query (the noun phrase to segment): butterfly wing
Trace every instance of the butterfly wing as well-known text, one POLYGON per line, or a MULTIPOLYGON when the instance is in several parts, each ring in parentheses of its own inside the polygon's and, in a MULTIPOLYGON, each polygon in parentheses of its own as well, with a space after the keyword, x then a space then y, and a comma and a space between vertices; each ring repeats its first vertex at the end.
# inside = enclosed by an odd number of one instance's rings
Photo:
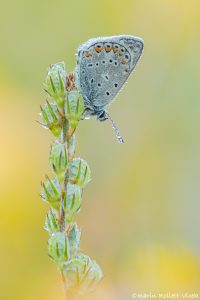
POLYGON ((78 57, 76 70, 77 74, 77 86, 85 101, 86 105, 101 109, 112 102, 120 90, 124 85, 135 67, 143 51, 143 40, 137 37, 126 35, 120 35, 122 36, 117 36, 98 38, 92 39, 81 45, 77 52, 78 57))

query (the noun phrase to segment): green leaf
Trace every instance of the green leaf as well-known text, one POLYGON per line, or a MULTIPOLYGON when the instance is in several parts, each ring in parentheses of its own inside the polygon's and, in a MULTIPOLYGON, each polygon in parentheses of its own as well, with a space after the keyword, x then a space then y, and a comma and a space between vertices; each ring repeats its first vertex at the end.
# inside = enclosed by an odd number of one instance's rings
POLYGON ((52 116, 52 118, 54 122, 58 121, 59 117, 58 118, 58 114, 56 114, 56 111, 55 113, 52 105, 51 107, 51 105, 46 99, 47 106, 51 116, 52 116))
POLYGON ((64 93, 64 85, 62 77, 61 79, 60 71, 58 71, 58 74, 60 86, 61 93, 65 94, 64 93))

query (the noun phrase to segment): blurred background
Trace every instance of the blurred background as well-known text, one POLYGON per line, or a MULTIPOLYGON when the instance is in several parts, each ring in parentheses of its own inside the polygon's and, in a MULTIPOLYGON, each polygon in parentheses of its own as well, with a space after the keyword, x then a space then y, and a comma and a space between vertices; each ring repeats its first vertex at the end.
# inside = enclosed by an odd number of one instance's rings
POLYGON ((174 292, 200 293, 200 107, 200 37, 200 2, 196 0, 185 1, 179 0, 162 1, 158 0, 130 0, 38 1, 2 1, 0 15, 0 135, 1 139, 0 150, 0 299, 5 300, 60 300, 64 299, 61 281, 54 265, 47 256, 47 233, 42 229, 46 212, 49 207, 39 199, 40 183, 46 173, 51 174, 48 164, 48 158, 52 136, 35 122, 39 117, 39 105, 44 103, 45 97, 43 83, 49 64, 64 60, 68 71, 73 70, 75 63, 75 50, 81 43, 92 37, 121 34, 132 34, 142 37, 145 42, 144 54, 134 74, 109 110, 111 115, 116 122, 125 140, 125 145, 118 144, 109 122, 100 123, 93 119, 80 123, 78 132, 77 153, 87 160, 92 170, 93 180, 85 189, 82 210, 77 220, 82 230, 81 249, 97 261, 103 269, 105 277, 95 292, 87 299, 100 300, 130 300, 133 293, 174 292))

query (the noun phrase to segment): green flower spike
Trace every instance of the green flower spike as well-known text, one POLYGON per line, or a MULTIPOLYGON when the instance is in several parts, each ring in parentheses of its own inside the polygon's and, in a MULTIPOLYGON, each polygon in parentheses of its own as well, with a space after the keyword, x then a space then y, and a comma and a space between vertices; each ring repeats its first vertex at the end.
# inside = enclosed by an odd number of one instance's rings
POLYGON ((75 132, 79 122, 83 117, 85 109, 83 100, 76 88, 76 82, 74 74, 70 73, 66 77, 65 66, 64 62, 60 62, 49 67, 45 83, 46 91, 51 102, 46 101, 45 107, 41 107, 41 122, 43 126, 51 131, 55 138, 51 148, 49 160, 53 174, 52 178, 46 177, 45 182, 41 182, 41 198, 51 206, 46 216, 44 228, 49 233, 48 252, 50 257, 59 269, 65 290, 65 295, 67 300, 76 300, 94 290, 97 284, 102 279, 102 272, 99 266, 87 256, 82 253, 79 246, 80 245, 81 233, 75 221, 76 215, 80 212, 82 205, 82 190, 91 179, 91 173, 90 168, 86 161, 80 158, 75 157, 75 132))

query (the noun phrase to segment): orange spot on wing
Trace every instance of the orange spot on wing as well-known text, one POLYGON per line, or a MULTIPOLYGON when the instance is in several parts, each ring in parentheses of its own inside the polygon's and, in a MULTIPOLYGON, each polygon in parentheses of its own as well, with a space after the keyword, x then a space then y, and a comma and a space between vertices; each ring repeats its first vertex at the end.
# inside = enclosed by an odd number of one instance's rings
POLYGON ((122 61, 122 64, 126 64, 126 60, 124 58, 122 61))
POLYGON ((110 47, 106 47, 105 50, 107 53, 111 51, 111 48, 110 47))
POLYGON ((83 54, 87 57, 93 56, 92 55, 92 53, 90 52, 86 52, 83 54))
POLYGON ((114 46, 113 51, 115 54, 118 50, 118 48, 116 47, 115 48, 114 46))
POLYGON ((95 50, 98 54, 99 53, 102 51, 102 48, 100 47, 96 47, 95 50))

